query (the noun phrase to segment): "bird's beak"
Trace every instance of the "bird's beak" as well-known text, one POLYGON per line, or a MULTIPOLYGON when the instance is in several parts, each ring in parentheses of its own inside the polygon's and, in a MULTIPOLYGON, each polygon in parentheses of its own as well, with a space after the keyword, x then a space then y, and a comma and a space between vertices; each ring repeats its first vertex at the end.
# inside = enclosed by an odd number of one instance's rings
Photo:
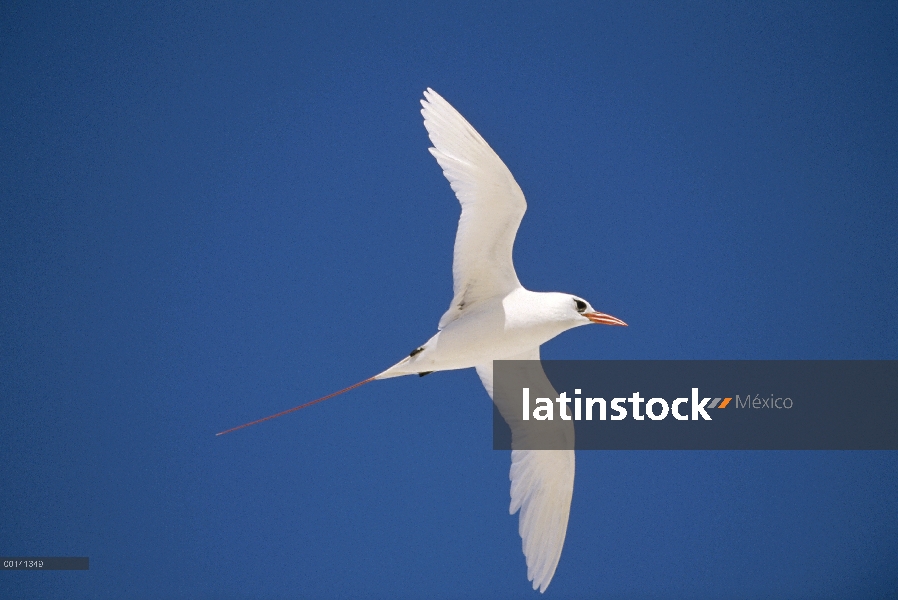
POLYGON ((610 315, 598 312, 593 312, 589 313, 585 313, 582 315, 592 322, 598 324, 625 326, 627 326, 627 324, 621 320, 610 315))

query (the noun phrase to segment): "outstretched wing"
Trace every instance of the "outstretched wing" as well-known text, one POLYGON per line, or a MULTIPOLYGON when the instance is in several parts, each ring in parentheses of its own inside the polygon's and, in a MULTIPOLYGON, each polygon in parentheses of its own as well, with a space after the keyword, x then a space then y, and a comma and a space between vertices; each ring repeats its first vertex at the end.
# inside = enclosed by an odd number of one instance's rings
MULTIPOLYGON (((533 588, 544 592, 555 573, 565 540, 572 496, 575 468, 574 450, 570 449, 548 450, 513 450, 510 474, 511 486, 510 515, 520 510, 519 529, 528 570, 528 579, 532 581, 533 588)), ((534 397, 556 398, 557 394, 540 367, 527 369, 527 377, 534 397)), ((559 448, 573 448, 573 421, 555 420, 556 428, 552 433, 559 448)), ((518 405, 511 410, 500 409, 512 430, 512 448, 516 445, 516 434, 521 431, 514 421, 520 421, 518 405)), ((493 398, 493 366, 489 364, 475 368, 486 390, 493 398)), ((539 347, 512 359, 516 360, 539 360, 539 347)))
POLYGON ((455 242, 453 267, 454 297, 449 309, 443 316, 439 324, 440 329, 460 315, 463 310, 485 299, 504 295, 520 286, 512 261, 512 248, 519 225, 526 210, 526 203, 523 193, 504 163, 470 124, 443 98, 429 88, 424 93, 425 99, 421 101, 425 127, 434 146, 430 151, 439 164, 461 204, 462 210, 455 242))

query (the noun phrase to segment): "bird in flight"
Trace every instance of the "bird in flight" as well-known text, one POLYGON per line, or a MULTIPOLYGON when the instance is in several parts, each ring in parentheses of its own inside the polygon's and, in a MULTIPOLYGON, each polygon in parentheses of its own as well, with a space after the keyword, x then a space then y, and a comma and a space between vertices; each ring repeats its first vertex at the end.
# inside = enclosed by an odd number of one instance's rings
MULTIPOLYGON (((340 391, 277 414, 221 432, 220 435, 292 412, 335 396, 375 380, 407 375, 424 375, 438 371, 475 368, 488 394, 493 397, 493 360, 540 360, 540 346, 568 329, 588 324, 627 325, 621 320, 595 310, 584 299, 565 293, 528 291, 518 280, 512 260, 513 243, 527 205, 523 193, 505 164, 463 116, 429 87, 421 101, 425 127, 434 146, 430 149, 461 204, 461 215, 455 241, 453 265, 454 297, 439 322, 437 333, 399 362, 379 374, 340 391)), ((566 534, 575 473, 572 421, 557 420, 557 433, 567 441, 563 449, 544 450, 512 449, 510 514, 520 511, 519 529, 529 577, 534 589, 544 592, 556 571, 566 534)), ((540 366, 539 371, 545 386, 554 393, 540 366)))

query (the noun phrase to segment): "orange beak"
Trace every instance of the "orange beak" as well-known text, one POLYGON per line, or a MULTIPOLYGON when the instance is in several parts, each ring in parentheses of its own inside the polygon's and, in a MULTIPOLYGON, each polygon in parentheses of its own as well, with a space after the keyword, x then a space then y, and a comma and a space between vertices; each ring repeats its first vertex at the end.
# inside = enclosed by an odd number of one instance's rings
POLYGON ((598 324, 625 326, 627 326, 627 324, 621 320, 610 315, 598 312, 593 312, 589 313, 585 313, 582 315, 592 322, 598 324))

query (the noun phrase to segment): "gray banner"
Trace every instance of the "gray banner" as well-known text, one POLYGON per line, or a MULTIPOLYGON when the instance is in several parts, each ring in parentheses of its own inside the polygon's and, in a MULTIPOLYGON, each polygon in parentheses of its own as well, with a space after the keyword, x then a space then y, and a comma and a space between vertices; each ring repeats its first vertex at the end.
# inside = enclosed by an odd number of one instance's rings
POLYGON ((89 557, 0 557, 0 570, 89 570, 89 557))
POLYGON ((494 361, 494 449, 753 450, 898 450, 898 361, 494 361))

